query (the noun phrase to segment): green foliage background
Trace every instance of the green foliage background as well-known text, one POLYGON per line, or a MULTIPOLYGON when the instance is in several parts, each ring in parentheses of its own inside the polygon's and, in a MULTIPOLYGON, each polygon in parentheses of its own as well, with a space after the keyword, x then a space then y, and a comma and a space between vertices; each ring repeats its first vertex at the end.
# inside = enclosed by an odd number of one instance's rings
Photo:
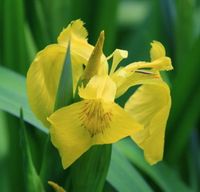
MULTIPOLYGON (((47 45, 55 42, 60 31, 72 20, 80 18, 85 22, 89 33, 89 42, 94 44, 101 30, 105 30, 106 39, 104 52, 108 55, 116 48, 129 50, 129 57, 123 64, 127 64, 131 61, 149 60, 150 41, 155 40, 161 41, 167 49, 167 53, 172 59, 174 71, 163 74, 171 89, 173 103, 166 133, 166 140, 164 160, 155 166, 150 166, 145 162, 142 152, 128 139, 114 144, 111 162, 104 191, 109 192, 121 191, 125 192, 165 191, 169 192, 178 191, 200 191, 200 140, 199 127, 200 105, 200 88, 199 84, 200 72, 200 20, 200 1, 196 0, 0 0, 0 111, 0 191, 4 192, 15 191, 42 191, 41 182, 45 181, 46 175, 41 172, 43 151, 46 139, 45 128, 35 119, 28 106, 25 88, 25 76, 30 64, 36 53, 47 45), (25 120, 31 124, 24 124, 21 114, 21 120, 13 116, 20 116, 20 110, 22 106, 25 120)), ((63 186, 67 185, 64 180, 66 172, 62 171, 64 177, 60 178, 61 166, 50 162, 51 168, 48 172, 49 177, 63 186)), ((58 158, 57 152, 53 151, 54 156, 58 158)), ((58 159, 52 162, 60 161, 58 159)))

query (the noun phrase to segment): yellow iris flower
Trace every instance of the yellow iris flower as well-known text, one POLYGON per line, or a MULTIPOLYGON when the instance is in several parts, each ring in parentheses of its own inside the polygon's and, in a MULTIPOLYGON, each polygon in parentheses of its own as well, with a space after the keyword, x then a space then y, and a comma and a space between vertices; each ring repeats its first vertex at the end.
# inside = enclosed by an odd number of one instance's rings
POLYGON ((57 44, 49 45, 45 49, 38 53, 29 70, 27 76, 27 89, 29 101, 32 109, 35 114, 49 129, 52 142, 59 152, 62 159, 62 163, 64 168, 68 167, 93 145, 113 143, 125 137, 130 136, 144 151, 145 157, 151 165, 162 159, 163 153, 164 138, 165 128, 171 104, 170 92, 168 86, 161 78, 159 71, 172 69, 171 60, 165 56, 165 50, 161 43, 153 41, 150 53, 151 57, 151 62, 136 62, 122 68, 116 69, 120 61, 128 56, 128 51, 117 49, 107 59, 102 51, 104 37, 104 33, 102 32, 95 47, 94 47, 87 42, 87 32, 81 20, 76 20, 70 24, 59 35, 57 44), (78 93, 81 100, 77 102, 53 112, 58 84, 69 40, 70 40, 74 91, 78 86, 78 93), (124 109, 115 103, 115 99, 125 93, 128 89, 135 85, 141 85, 126 103, 124 109), (108 74, 108 61, 112 57, 112 66, 108 74), (80 78, 83 83, 79 86, 80 78))

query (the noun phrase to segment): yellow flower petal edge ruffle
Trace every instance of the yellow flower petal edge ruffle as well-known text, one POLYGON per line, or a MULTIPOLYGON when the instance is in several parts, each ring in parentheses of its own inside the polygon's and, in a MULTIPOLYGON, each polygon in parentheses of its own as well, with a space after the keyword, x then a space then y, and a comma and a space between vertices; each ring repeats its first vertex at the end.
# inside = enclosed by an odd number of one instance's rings
POLYGON ((110 87, 110 81, 113 81, 107 76, 104 77, 100 76, 94 76, 89 82, 87 87, 82 89, 80 94, 84 99, 84 100, 60 109, 53 113, 48 119, 51 124, 50 132, 52 141, 54 145, 59 151, 62 161, 63 167, 67 168, 93 145, 100 144, 107 144, 115 142, 127 136, 129 136, 142 129, 142 125, 136 122, 134 118, 126 112, 119 106, 112 101, 114 100, 109 98, 113 97, 114 92, 109 90, 110 87), (99 89, 102 81, 104 81, 104 88, 101 90, 99 89), (108 89, 108 93, 103 93, 108 89))
POLYGON ((87 30, 83 27, 84 23, 84 22, 79 19, 74 21, 73 21, 64 29, 63 30, 59 35, 57 39, 57 40, 59 44, 64 44, 67 48, 68 44, 68 43, 71 38, 75 38, 78 42, 79 41, 87 42, 87 38, 88 34, 87 30))
POLYGON ((171 100, 170 93, 168 85, 161 80, 153 80, 141 86, 131 97, 128 101, 125 106, 125 110, 131 114, 136 120, 144 125, 144 129, 132 135, 131 138, 144 150, 144 154, 146 159, 150 164, 154 164, 161 160, 162 160, 163 156, 164 142, 165 129, 171 105, 171 100))

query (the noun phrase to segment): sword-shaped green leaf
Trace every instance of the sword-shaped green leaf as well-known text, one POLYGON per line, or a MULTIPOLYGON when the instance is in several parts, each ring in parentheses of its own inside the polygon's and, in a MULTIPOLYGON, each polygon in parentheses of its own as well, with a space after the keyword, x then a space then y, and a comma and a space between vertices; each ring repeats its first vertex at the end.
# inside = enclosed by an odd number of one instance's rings
POLYGON ((24 121, 25 121, 33 125, 40 130, 47 133, 48 131, 35 117, 33 113, 31 111, 29 107, 26 93, 26 89, 25 80, 24 76, 18 74, 12 71, 0 66, 0 109, 13 115, 19 117, 19 114, 20 108, 23 108, 24 114, 24 121))
POLYGON ((23 118, 23 112, 21 108, 20 113, 20 128, 21 144, 23 156, 24 172, 24 179, 26 190, 26 191, 31 192, 36 192, 36 191, 40 192, 44 192, 44 189, 42 184, 40 178, 37 173, 33 163, 30 149, 29 144, 28 138, 27 136, 25 124, 23 118))
POLYGON ((68 105, 72 103, 73 101, 73 82, 71 61, 70 50, 70 43, 69 43, 66 54, 66 56, 65 60, 61 74, 59 83, 57 92, 56 99, 55 103, 54 110, 56 110, 60 108, 68 105))
MULTIPOLYGON (((70 50, 70 42, 66 51, 66 55, 65 59, 61 73, 58 87, 57 92, 56 99, 54 107, 54 111, 65 106, 70 105, 73 101, 73 82, 71 61, 70 50)), ((53 146, 50 139, 50 136, 48 136, 45 147, 44 151, 43 156, 42 164, 40 172, 40 176, 44 184, 47 185, 47 180, 54 180, 56 179, 56 175, 60 175, 62 173, 63 169, 62 170, 60 159, 57 151, 53 146), (54 170, 48 168, 55 166, 53 165, 57 165, 54 169, 54 170)))

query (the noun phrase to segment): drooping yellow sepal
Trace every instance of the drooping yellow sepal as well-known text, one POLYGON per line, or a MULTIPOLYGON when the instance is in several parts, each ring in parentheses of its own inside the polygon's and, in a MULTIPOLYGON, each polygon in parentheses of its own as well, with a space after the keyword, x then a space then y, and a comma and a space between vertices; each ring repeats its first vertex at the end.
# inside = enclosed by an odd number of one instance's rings
POLYGON ((169 112, 171 105, 171 100, 170 93, 168 85, 161 80, 157 79, 159 80, 154 80, 146 82, 146 84, 142 85, 131 97, 128 101, 125 106, 125 110, 129 112, 132 116, 136 118, 136 120, 144 125, 144 129, 131 136, 134 141, 144 150, 144 154, 146 159, 150 164, 154 164, 163 159, 163 155, 164 145, 164 139, 166 124, 168 118, 169 112))
POLYGON ((51 137, 52 142, 56 148, 58 148, 62 161, 63 167, 66 168, 69 166, 84 153, 93 145, 100 144, 109 144, 118 141, 118 140, 131 135, 141 130, 143 126, 134 119, 131 115, 124 111, 121 107, 114 103, 114 95, 116 90, 116 86, 112 81, 109 76, 94 76, 89 82, 86 87, 79 90, 80 95, 84 100, 62 108, 53 113, 48 119, 51 125, 50 131, 51 137))
POLYGON ((48 119, 51 125, 50 131, 51 137, 52 142, 59 151, 60 155, 62 159, 62 164, 64 168, 67 168, 93 145, 98 144, 108 144, 113 143, 125 137, 132 135, 142 129, 143 126, 137 122, 134 118, 115 103, 106 103, 100 100, 85 100, 66 107, 62 108, 51 115, 48 119))

